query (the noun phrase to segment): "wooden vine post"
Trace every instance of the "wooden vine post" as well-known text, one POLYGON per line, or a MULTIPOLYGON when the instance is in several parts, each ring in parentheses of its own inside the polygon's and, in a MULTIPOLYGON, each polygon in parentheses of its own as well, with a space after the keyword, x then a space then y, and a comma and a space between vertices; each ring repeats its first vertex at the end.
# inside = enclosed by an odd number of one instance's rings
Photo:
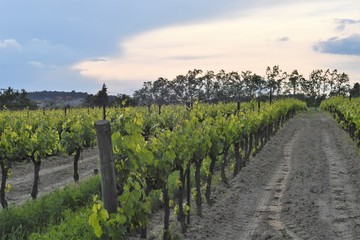
POLYGON ((115 169, 112 152, 112 145, 111 138, 110 123, 105 120, 99 120, 94 124, 95 126, 97 138, 97 142, 99 150, 100 160, 101 185, 102 193, 102 199, 104 203, 104 207, 108 212, 109 214, 114 213, 117 211, 118 204, 115 174, 115 169))

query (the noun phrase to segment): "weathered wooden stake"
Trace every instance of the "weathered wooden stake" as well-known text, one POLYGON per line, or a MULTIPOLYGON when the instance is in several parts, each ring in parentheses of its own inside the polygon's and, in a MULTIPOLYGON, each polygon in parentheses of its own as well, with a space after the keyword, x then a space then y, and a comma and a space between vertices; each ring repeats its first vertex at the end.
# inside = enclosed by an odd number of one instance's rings
POLYGON ((106 105, 104 104, 102 108, 103 112, 103 120, 106 120, 106 105))
POLYGON ((96 129, 97 141, 98 146, 99 150, 100 160, 101 184, 102 192, 102 199, 104 203, 104 208, 110 213, 116 213, 118 205, 116 185, 115 174, 115 170, 112 152, 112 145, 111 138, 110 123, 105 120, 99 120, 94 124, 96 129))
MULTIPOLYGON (((187 177, 186 175, 187 180, 186 178, 187 184, 187 203, 189 208, 190 208, 191 200, 191 184, 190 180, 191 174, 190 163, 188 163, 186 171, 186 173, 187 177)), ((190 225, 190 211, 188 211, 187 216, 187 224, 190 225)))

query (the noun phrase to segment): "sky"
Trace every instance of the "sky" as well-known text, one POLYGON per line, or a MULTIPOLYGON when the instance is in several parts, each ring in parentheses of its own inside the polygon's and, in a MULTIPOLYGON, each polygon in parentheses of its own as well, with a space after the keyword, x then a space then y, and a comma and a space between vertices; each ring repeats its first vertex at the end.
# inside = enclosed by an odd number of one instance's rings
POLYGON ((351 83, 360 82, 360 0, 354 0, 254 0, 250 1, 230 0, 83 0, 0 0, 0 89, 11 87, 18 90, 23 89, 27 91, 78 91, 92 93, 97 93, 105 82, 110 94, 131 94, 142 87, 143 82, 157 80, 160 76, 171 80, 194 69, 209 70, 216 72, 220 70, 241 72, 249 70, 261 76, 265 76, 267 66, 279 65, 282 70, 290 73, 295 69, 307 78, 313 69, 336 69, 349 75, 351 83))

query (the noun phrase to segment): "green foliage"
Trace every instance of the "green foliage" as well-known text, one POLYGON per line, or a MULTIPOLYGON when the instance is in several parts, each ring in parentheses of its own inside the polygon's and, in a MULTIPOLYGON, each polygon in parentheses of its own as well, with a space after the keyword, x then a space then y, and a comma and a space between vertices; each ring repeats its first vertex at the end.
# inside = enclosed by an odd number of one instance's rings
POLYGON ((40 125, 30 133, 30 144, 31 142, 29 154, 30 156, 34 156, 34 159, 38 161, 46 157, 51 155, 55 152, 57 151, 59 138, 57 132, 48 125, 46 123, 42 124, 38 124, 40 125))
MULTIPOLYGON (((95 235, 99 238, 103 235, 103 231, 100 225, 100 223, 106 224, 106 220, 107 221, 109 217, 108 213, 106 209, 104 209, 103 204, 101 201, 99 201, 97 196, 94 196, 94 204, 92 208, 92 212, 89 218, 88 224, 89 222, 89 224, 94 230, 95 235)), ((125 220, 124 223, 126 220, 125 218, 125 220)))
MULTIPOLYGON (((115 159, 119 207, 115 214, 108 214, 99 198, 93 199, 93 206, 88 218, 88 223, 93 231, 94 236, 111 237, 115 239, 124 238, 128 232, 134 231, 147 225, 150 208, 150 199, 160 199, 159 189, 168 190, 170 197, 180 196, 179 188, 183 188, 184 170, 189 166, 193 177, 195 168, 200 166, 201 177, 211 177, 210 165, 211 161, 210 156, 215 156, 215 166, 220 166, 220 160, 225 148, 229 149, 235 142, 239 142, 243 137, 261 133, 268 126, 277 124, 285 118, 298 111, 306 109, 305 103, 291 99, 275 101, 272 105, 263 103, 260 112, 257 108, 257 102, 242 103, 240 112, 237 108, 236 103, 211 105, 195 103, 187 108, 183 106, 164 106, 160 114, 154 111, 155 106, 151 106, 150 112, 145 108, 131 108, 109 109, 107 113, 111 121, 111 135, 113 147, 113 155, 115 159)), ((98 108, 94 110, 72 110, 66 117, 55 111, 48 112, 44 115, 40 112, 15 113, 12 117, 6 113, 0 113, 0 124, 0 128, 1 146, 9 151, 0 150, 3 158, 6 154, 10 157, 22 158, 32 153, 39 159, 60 151, 72 154, 78 149, 90 146, 94 143, 95 139, 93 124, 95 120, 101 118, 101 112, 98 108), (16 114, 20 114, 18 118, 26 121, 14 121, 16 114), (31 139, 31 144, 26 144, 31 139)), ((82 205, 73 201, 75 192, 63 194, 45 204, 47 210, 40 210, 40 206, 33 207, 21 215, 32 216, 32 221, 38 224, 43 222, 50 223, 58 222, 64 209, 82 205), (39 212, 45 212, 44 216, 38 216, 30 211, 39 212)), ((10 224, 21 225, 26 229, 36 230, 36 226, 31 226, 27 216, 10 224)), ((189 210, 183 203, 178 210, 188 215, 189 210)), ((260 144, 256 143, 253 147, 255 154, 260 144)), ((15 219, 10 214, 8 219, 15 219)), ((228 165, 235 166, 231 161, 228 165)), ((195 196, 201 196, 197 191, 195 196)))
POLYGON ((174 199, 177 194, 179 186, 181 183, 179 180, 179 171, 175 171, 170 174, 169 175, 167 181, 167 188, 169 191, 169 195, 171 199, 174 199))
POLYGON ((27 96, 28 94, 23 88, 20 92, 9 87, 10 88, 8 88, 2 92, 0 92, 0 110, 6 109, 17 110, 24 109, 28 108, 33 109, 37 108, 35 103, 31 102, 27 96))
POLYGON ((83 114, 84 115, 75 115, 67 119, 62 125, 61 139, 59 143, 62 151, 70 155, 76 152, 77 149, 83 149, 87 147, 93 146, 95 141, 95 131, 93 126, 94 122, 91 116, 83 114))
POLYGON ((62 218, 64 210, 70 209, 69 210, 74 211, 91 203, 92 201, 92 195, 98 193, 100 189, 100 182, 98 177, 95 177, 83 182, 79 185, 71 185, 61 190, 56 190, 53 192, 47 194, 34 201, 29 201, 18 207, 12 206, 8 209, 0 212, 0 233, 2 237, 9 237, 16 230, 15 226, 21 226, 21 231, 26 233, 28 235, 33 232, 39 231, 49 224, 57 224, 62 218))
POLYGON ((353 98, 351 99, 343 97, 333 97, 322 102, 320 106, 322 110, 328 111, 333 114, 334 117, 340 125, 344 129, 349 132, 350 136, 356 141, 360 148, 360 98, 353 98))
POLYGON ((32 233, 29 237, 30 240, 62 240, 66 239, 72 240, 87 239, 85 240, 91 239, 95 239, 96 237, 90 226, 88 226, 87 221, 91 213, 91 211, 87 208, 82 208, 74 212, 70 210, 65 210, 63 214, 62 213, 62 218, 60 223, 55 225, 50 225, 41 233, 32 233))
POLYGON ((128 230, 132 231, 141 227, 145 227, 147 223, 147 217, 150 212, 150 203, 146 200, 146 196, 142 186, 140 185, 138 181, 129 178, 124 188, 124 192, 119 197, 119 206, 116 213, 109 215, 107 211, 104 207, 102 201, 100 201, 96 195, 94 198, 94 203, 92 209, 92 213, 89 218, 89 224, 93 229, 96 236, 101 237, 104 233, 104 235, 113 239, 125 239, 125 236, 128 230))

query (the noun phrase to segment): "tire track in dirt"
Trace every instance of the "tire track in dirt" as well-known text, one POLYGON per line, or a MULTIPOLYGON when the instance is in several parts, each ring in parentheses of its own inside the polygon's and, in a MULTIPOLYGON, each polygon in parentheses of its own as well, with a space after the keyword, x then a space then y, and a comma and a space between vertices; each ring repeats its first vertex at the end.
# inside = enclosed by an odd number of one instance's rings
POLYGON ((349 175, 344 164, 343 155, 339 153, 335 144, 331 139, 333 139, 331 135, 326 128, 323 128, 322 133, 323 144, 322 149, 326 155, 329 166, 329 176, 330 190, 327 201, 321 206, 320 210, 321 210, 323 219, 333 226, 333 230, 336 236, 340 239, 347 240, 359 238, 354 231, 355 227, 360 225, 360 210, 357 204, 356 196, 354 194, 355 192, 351 184, 349 184, 350 180, 349 175))
POLYGON ((295 133, 290 142, 286 144, 283 150, 284 157, 282 158, 282 162, 277 171, 270 180, 268 185, 264 188, 265 192, 264 192, 258 205, 256 209, 256 214, 252 218, 241 237, 238 239, 253 239, 253 237, 259 235, 258 230, 260 224, 265 224, 269 225, 272 229, 276 231, 278 235, 284 237, 294 239, 299 239, 296 234, 291 231, 281 219, 280 215, 283 207, 282 202, 282 198, 284 194, 285 189, 288 183, 288 178, 291 172, 291 157, 292 151, 294 144, 298 139, 300 130, 295 133))

